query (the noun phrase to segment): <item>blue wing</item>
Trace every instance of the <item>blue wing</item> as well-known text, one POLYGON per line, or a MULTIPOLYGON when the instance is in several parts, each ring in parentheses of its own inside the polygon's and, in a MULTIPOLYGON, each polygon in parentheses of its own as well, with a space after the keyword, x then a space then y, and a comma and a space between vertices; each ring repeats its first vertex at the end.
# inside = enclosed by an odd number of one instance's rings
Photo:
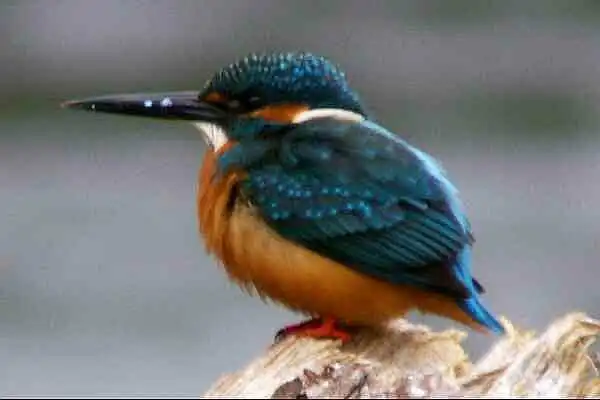
POLYGON ((330 119, 319 119, 297 125, 286 131, 257 142, 241 143, 237 151, 224 158, 223 163, 243 163, 248 176, 240 188, 241 193, 260 213, 268 225, 285 238, 368 275, 393 283, 411 284, 448 294, 457 298, 466 298, 484 289, 470 276, 469 263, 456 261, 461 253, 472 241, 469 225, 461 210, 453 187, 445 178, 441 169, 431 158, 374 123, 348 123, 330 119))

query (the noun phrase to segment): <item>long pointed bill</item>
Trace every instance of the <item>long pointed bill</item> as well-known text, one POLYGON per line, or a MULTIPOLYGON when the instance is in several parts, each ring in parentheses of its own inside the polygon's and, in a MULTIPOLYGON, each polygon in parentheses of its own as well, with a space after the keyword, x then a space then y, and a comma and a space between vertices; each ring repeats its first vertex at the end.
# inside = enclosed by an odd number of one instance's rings
POLYGON ((128 94, 98 97, 80 100, 68 101, 61 104, 63 108, 77 109, 97 112, 175 120, 198 121, 218 124, 227 120, 227 115, 224 111, 198 99, 198 92, 186 91, 182 92, 137 94, 128 94))

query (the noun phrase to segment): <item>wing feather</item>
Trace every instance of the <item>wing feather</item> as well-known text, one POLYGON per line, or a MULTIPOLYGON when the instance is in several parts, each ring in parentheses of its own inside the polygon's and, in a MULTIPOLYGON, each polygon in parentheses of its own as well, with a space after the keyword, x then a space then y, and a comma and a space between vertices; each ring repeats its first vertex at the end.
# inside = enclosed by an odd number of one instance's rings
MULTIPOLYGON (((241 192, 258 211, 267 224, 285 238, 364 273, 389 282, 418 285, 463 298, 469 296, 470 290, 484 290, 456 260, 462 250, 473 242, 469 225, 461 209, 455 190, 445 177, 443 170, 429 157, 377 125, 369 122, 345 122, 324 118, 298 124, 275 139, 271 137, 269 151, 259 152, 262 156, 244 166, 249 176, 241 185, 241 192), (465 277, 471 280, 467 285, 465 277)), ((240 142, 241 154, 245 144, 240 142)))

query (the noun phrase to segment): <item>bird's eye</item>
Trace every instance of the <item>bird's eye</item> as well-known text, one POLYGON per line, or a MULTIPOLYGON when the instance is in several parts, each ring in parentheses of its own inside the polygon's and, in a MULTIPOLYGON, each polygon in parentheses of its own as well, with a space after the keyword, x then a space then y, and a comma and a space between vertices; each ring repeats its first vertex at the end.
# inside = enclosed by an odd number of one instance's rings
POLYGON ((239 100, 232 100, 228 102, 227 103, 228 108, 232 110, 236 110, 240 108, 241 104, 239 100))
POLYGON ((260 102, 261 100, 262 99, 258 96, 253 96, 248 99, 248 103, 252 105, 252 104, 256 104, 260 102))

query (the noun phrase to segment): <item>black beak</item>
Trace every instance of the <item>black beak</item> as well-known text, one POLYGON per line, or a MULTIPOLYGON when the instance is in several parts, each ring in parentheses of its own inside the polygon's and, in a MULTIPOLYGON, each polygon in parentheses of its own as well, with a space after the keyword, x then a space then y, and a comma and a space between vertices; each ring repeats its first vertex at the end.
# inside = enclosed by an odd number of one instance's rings
POLYGON ((97 112, 176 120, 199 121, 221 123, 227 119, 227 113, 222 110, 199 99, 199 92, 186 91, 184 92, 137 94, 128 94, 98 97, 80 100, 68 101, 61 104, 62 108, 78 109, 97 112))

